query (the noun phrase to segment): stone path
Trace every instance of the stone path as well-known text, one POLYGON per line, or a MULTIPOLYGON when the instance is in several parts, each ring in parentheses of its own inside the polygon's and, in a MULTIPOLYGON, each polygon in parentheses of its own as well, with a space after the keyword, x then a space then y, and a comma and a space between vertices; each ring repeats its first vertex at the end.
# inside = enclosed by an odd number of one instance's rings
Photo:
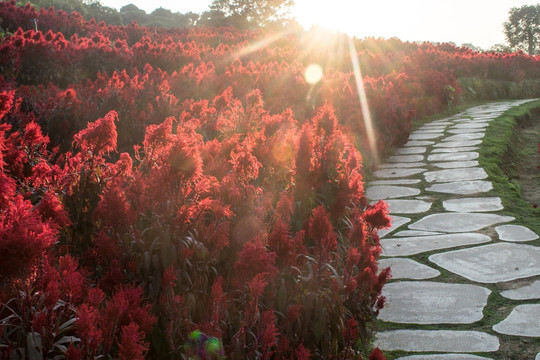
MULTIPOLYGON (((499 359, 504 344, 514 338, 530 343, 538 348, 530 349, 530 359, 540 360, 540 287, 540 248, 537 234, 522 225, 512 217, 505 215, 501 199, 495 194, 488 175, 478 162, 478 151, 489 123, 507 110, 527 101, 513 101, 479 106, 448 118, 427 123, 410 135, 409 142, 374 173, 375 179, 366 187, 366 196, 373 201, 383 199, 388 202, 392 220, 392 228, 380 231, 382 251, 380 267, 392 267, 392 279, 382 291, 388 302, 378 316, 384 330, 378 333, 375 344, 385 351, 401 354, 399 359, 499 359), (497 301, 507 302, 508 306, 502 306, 502 314, 488 314, 494 320, 486 321, 486 308, 497 301)), ((516 354, 512 359, 527 359, 516 354)), ((498 306, 491 306, 491 312, 498 310, 498 306)))

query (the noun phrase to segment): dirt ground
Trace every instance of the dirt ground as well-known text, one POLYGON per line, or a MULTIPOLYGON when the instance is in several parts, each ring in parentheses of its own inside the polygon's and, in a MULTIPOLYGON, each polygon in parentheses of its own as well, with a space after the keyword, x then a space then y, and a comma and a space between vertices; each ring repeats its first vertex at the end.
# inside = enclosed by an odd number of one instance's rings
POLYGON ((529 202, 532 206, 540 206, 540 154, 538 153, 540 141, 540 114, 536 113, 531 121, 518 125, 515 135, 517 150, 521 158, 516 163, 515 172, 516 170, 516 181, 520 184, 524 199, 529 202))

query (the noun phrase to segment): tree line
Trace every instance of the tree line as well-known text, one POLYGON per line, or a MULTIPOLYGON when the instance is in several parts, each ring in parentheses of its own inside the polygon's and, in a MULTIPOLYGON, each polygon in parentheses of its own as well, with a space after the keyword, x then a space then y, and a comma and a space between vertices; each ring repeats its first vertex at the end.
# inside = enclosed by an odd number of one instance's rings
MULTIPOLYGON (((81 13, 86 20, 93 18, 97 21, 102 21, 112 25, 128 25, 135 21, 141 26, 171 28, 176 27, 180 28, 196 26, 224 27, 231 26, 241 29, 257 28, 263 26, 300 25, 290 16, 290 11, 294 4, 294 0, 215 0, 210 4, 209 9, 200 14, 192 12, 182 13, 176 12, 160 7, 149 13, 131 3, 124 6, 118 10, 104 5, 98 0, 33 0, 31 4, 38 8, 46 8, 53 7, 58 10, 63 10, 69 13, 75 11, 81 13)), ((531 55, 536 55, 540 53, 538 46, 540 39, 540 3, 535 5, 526 5, 510 9, 508 21, 503 24, 503 29, 506 36, 507 44, 497 44, 491 50, 499 52, 524 51, 531 55)), ((18 3, 25 4, 28 0, 17 0, 18 3)), ((480 50, 469 44, 465 45, 476 50, 480 50)))

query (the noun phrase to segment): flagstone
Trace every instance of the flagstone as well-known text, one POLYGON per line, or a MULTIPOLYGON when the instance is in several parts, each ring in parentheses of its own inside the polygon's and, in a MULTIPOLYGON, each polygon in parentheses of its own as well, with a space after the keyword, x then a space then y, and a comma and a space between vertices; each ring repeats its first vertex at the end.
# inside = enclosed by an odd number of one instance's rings
POLYGON ((406 217, 403 217, 395 215, 389 215, 389 216, 391 220, 391 227, 387 229, 382 229, 377 232, 378 236, 381 237, 381 238, 397 229, 398 228, 411 221, 411 219, 406 217))
POLYGON ((424 146, 433 145, 434 143, 434 141, 422 140, 408 140, 408 142, 404 145, 407 146, 424 146))
POLYGON ((443 183, 434 184, 426 188, 426 191, 454 194, 465 195, 470 195, 478 193, 484 193, 489 191, 493 189, 492 183, 488 181, 478 180, 473 181, 462 181, 443 183))
POLYGON ((442 153, 432 154, 428 156, 427 160, 430 161, 465 161, 478 159, 480 153, 476 152, 454 152, 452 153, 442 153))
POLYGON ((492 358, 488 358, 469 354, 426 354, 422 355, 414 355, 397 358, 396 360, 493 360, 492 358))
POLYGON ((443 126, 450 125, 452 124, 451 119, 442 119, 440 120, 435 120, 429 123, 424 125, 425 126, 443 126))
POLYGON ((495 228, 500 240, 514 242, 522 242, 534 240, 540 238, 537 234, 526 227, 518 225, 502 225, 495 228))
POLYGON ((451 123, 447 123, 445 124, 427 124, 418 129, 420 131, 427 131, 432 130, 443 131, 448 127, 446 126, 451 125, 451 123))
POLYGON ((394 163, 388 163, 382 164, 378 167, 382 169, 385 168, 416 168, 424 166, 428 165, 427 164, 423 162, 396 162, 394 163))
POLYGON ((397 198, 409 196, 414 196, 420 194, 420 190, 415 188, 407 187, 403 186, 383 185, 375 185, 367 188, 365 193, 367 198, 371 200, 379 200, 393 198, 397 198))
POLYGON ((472 122, 470 123, 459 123, 452 126, 452 129, 468 129, 485 128, 489 126, 489 123, 485 122, 472 122))
POLYGON ((502 210, 503 206, 499 197, 475 197, 471 198, 466 198, 443 200, 443 206, 447 211, 460 212, 464 213, 469 212, 488 212, 502 210))
POLYGON ((491 291, 483 287, 466 284, 455 284, 425 281, 402 281, 385 284, 382 293, 386 300, 385 307, 379 311, 378 319, 388 322, 416 324, 470 324, 483 319, 483 309, 487 304, 487 299, 491 291))
POLYGON ((450 213, 441 213, 428 215, 409 226, 409 228, 414 230, 437 231, 456 233, 475 231, 500 223, 508 222, 514 220, 514 217, 493 214, 477 213, 459 213, 454 212, 450 213))
POLYGON ((414 132, 416 133, 412 133, 409 137, 409 140, 426 140, 435 139, 440 137, 444 134, 438 132, 436 133, 422 133, 414 132))
POLYGON ((449 128, 448 133, 455 134, 467 134, 478 133, 482 133, 486 130, 482 128, 459 128, 457 129, 450 129, 449 128))
POLYGON ((386 169, 383 169, 373 172, 373 175, 380 178, 397 178, 406 177, 425 172, 428 169, 418 168, 390 168, 386 169))
POLYGON ((479 167, 473 167, 469 168, 460 168, 439 170, 427 172, 424 173, 424 176, 427 182, 441 182, 462 181, 479 180, 486 179, 488 175, 483 168, 479 167))
POLYGON ((515 289, 502 291, 500 295, 506 298, 513 300, 523 300, 540 299, 540 280, 535 280, 532 284, 520 287, 515 289))
POLYGON ((493 352, 499 350, 499 341, 497 337, 483 332, 475 331, 439 330, 392 330, 388 331, 383 331, 378 333, 375 343, 380 349, 387 351, 393 351, 397 350, 421 352, 493 352))
POLYGON ((475 140, 483 138, 486 135, 483 133, 472 133, 470 134, 460 134, 451 136, 444 138, 444 142, 448 142, 465 141, 475 140))
POLYGON ((420 263, 411 259, 403 258, 386 258, 382 259, 379 259, 378 265, 380 270, 389 267, 391 268, 392 279, 405 279, 422 280, 434 278, 441 274, 439 271, 428 266, 420 263))
POLYGON ((421 155, 393 155, 395 156, 390 156, 388 159, 389 162, 398 162, 396 163, 403 162, 418 162, 423 160, 425 156, 421 155))
POLYGON ((475 245, 490 242, 491 238, 486 235, 478 233, 459 233, 455 234, 448 234, 427 236, 395 237, 381 239, 382 255, 391 257, 400 256, 407 256, 437 250, 469 245, 475 245))
POLYGON ((432 153, 446 153, 459 152, 463 152, 476 150, 480 149, 476 146, 463 146, 465 147, 447 148, 436 148, 432 150, 432 153))
POLYGON ((481 144, 482 140, 463 140, 459 141, 445 141, 434 144, 434 147, 441 148, 439 147, 446 148, 453 148, 471 146, 475 146, 481 144))
POLYGON ((444 233, 438 232, 425 231, 411 230, 403 230, 394 234, 393 235, 393 236, 400 237, 416 237, 421 236, 440 235, 445 235, 444 233))
POLYGON ((472 160, 468 161, 453 161, 438 163, 434 163, 430 164, 432 165, 439 168, 449 169, 464 168, 479 166, 479 164, 477 160, 472 160))
POLYGON ((420 200, 409 200, 395 199, 393 200, 387 200, 389 207, 389 212, 393 214, 398 213, 407 214, 420 213, 428 211, 431 207, 432 203, 420 200))
POLYGON ((496 243, 465 249, 457 250, 431 255, 428 259, 437 265, 472 281, 483 283, 494 283, 508 281, 540 275, 540 247, 529 245, 510 243, 496 243))
POLYGON ((415 130, 412 134, 416 135, 421 134, 427 134, 442 133, 445 131, 445 127, 431 127, 427 128, 426 127, 415 130))
POLYGON ((396 149, 395 153, 399 155, 418 154, 420 154, 425 153, 426 149, 426 147, 407 147, 403 148, 400 148, 396 149))
POLYGON ((493 326, 493 330, 499 333, 509 335, 531 337, 540 337, 540 328, 539 324, 540 318, 540 304, 526 304, 522 305, 519 305, 515 307, 507 318, 493 326))
POLYGON ((391 179, 389 180, 378 180, 370 181, 369 185, 411 185, 420 183, 421 179, 391 179))

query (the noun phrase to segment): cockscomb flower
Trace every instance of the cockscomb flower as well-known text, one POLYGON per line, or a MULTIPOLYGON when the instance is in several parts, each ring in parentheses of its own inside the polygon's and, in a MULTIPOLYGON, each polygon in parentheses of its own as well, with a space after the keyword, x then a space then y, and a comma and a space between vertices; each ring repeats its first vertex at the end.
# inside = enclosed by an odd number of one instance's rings
POLYGON ((382 200, 379 200, 378 202, 372 205, 368 206, 363 215, 365 221, 375 229, 380 229, 387 228, 391 226, 391 221, 389 215, 388 204, 382 200))
POLYGON ((90 151, 92 154, 100 156, 116 150, 117 142, 117 130, 114 121, 118 120, 118 115, 115 111, 111 111, 102 118, 94 122, 88 124, 85 129, 74 135, 74 139, 73 143, 79 147, 84 152, 90 151))
POLYGON ((145 354, 149 348, 149 344, 143 341, 144 339, 144 333, 141 332, 137 323, 132 322, 128 325, 122 327, 122 331, 120 339, 118 356, 120 360, 145 360, 145 354))

